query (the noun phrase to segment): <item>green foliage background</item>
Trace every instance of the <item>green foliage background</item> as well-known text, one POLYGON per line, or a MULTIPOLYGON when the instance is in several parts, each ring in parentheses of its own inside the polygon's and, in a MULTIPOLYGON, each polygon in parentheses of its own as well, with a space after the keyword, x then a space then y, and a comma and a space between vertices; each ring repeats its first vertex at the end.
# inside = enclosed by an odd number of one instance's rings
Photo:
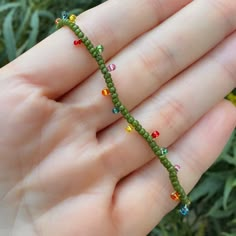
MULTIPOLYGON (((200 181, 190 195, 193 203, 189 217, 183 218, 174 210, 167 215, 162 221, 148 236, 189 236, 193 235, 200 236, 236 236, 236 142, 236 133, 235 130, 227 145, 215 164, 203 175, 200 181)), ((21 0, 17 1, 5 0, 0 0, 0 68, 30 48, 55 30, 54 20, 60 15, 62 10, 68 10, 73 13, 78 14, 105 1, 106 0, 79 0, 75 1, 55 0, 21 0)))

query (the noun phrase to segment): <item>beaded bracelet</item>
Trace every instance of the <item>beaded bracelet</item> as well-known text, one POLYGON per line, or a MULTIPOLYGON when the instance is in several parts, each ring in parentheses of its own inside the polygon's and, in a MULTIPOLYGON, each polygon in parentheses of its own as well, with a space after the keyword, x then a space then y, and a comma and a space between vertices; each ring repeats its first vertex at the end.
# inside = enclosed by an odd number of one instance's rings
POLYGON ((138 120, 135 119, 129 112, 125 106, 121 103, 110 73, 116 69, 116 64, 111 64, 106 66, 105 62, 101 54, 105 48, 101 45, 95 47, 85 34, 81 30, 75 22, 76 18, 73 14, 69 16, 67 12, 62 12, 62 18, 57 18, 55 22, 58 29, 64 26, 69 27, 75 34, 79 38, 73 41, 75 46, 79 45, 83 43, 89 52, 96 61, 101 72, 102 73, 107 86, 108 87, 102 90, 102 95, 106 96, 110 95, 113 103, 114 107, 111 111, 115 114, 121 113, 124 118, 128 123, 126 130, 128 132, 135 130, 145 139, 155 154, 159 159, 162 164, 167 170, 169 173, 169 178, 173 187, 175 191, 170 196, 173 200, 180 201, 182 205, 179 211, 184 216, 189 213, 189 209, 190 201, 187 196, 184 190, 180 184, 178 178, 177 173, 181 167, 178 165, 173 165, 167 158, 168 149, 164 147, 159 147, 154 140, 156 138, 160 135, 158 131, 155 131, 150 134, 142 127, 138 120))

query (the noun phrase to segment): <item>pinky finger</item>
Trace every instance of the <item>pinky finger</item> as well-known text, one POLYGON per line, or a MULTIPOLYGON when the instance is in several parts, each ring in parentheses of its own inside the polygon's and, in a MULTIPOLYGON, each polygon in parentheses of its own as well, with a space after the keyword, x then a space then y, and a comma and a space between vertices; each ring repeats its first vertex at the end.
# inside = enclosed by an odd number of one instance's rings
MULTIPOLYGON (((162 218, 167 213, 174 208, 175 203, 169 199, 170 194, 173 190, 169 181, 167 172, 156 158, 120 182, 117 187, 114 196, 114 218, 122 230, 121 235, 125 232, 129 232, 133 235, 147 235, 152 229, 162 218), (136 234, 133 232, 137 230, 136 234)), ((221 152, 236 124, 236 110, 234 106, 227 101, 222 101, 196 123, 186 134, 170 147, 168 156, 172 163, 180 165, 182 167, 178 174, 180 181, 187 192, 190 191, 202 175, 216 159, 221 152)))

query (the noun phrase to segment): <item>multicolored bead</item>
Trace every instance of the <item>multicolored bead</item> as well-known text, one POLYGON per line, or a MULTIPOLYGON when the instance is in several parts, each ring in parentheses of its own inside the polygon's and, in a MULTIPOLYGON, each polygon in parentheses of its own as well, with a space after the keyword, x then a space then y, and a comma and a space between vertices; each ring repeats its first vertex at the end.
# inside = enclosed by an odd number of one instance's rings
POLYGON ((102 92, 103 97, 104 96, 106 96, 110 95, 110 93, 109 89, 105 88, 107 89, 103 89, 102 92))
POLYGON ((112 111, 114 114, 118 114, 120 112, 118 108, 113 108, 112 111))
POLYGON ((161 154, 162 155, 166 155, 168 153, 168 149, 166 148, 162 148, 164 147, 160 148, 161 154))
POLYGON ((74 45, 76 46, 82 43, 82 40, 74 40, 74 45))
POLYGON ((68 12, 64 11, 63 11, 62 14, 62 19, 68 19, 68 15, 69 17, 68 12))
POLYGON ((158 131, 155 131, 150 135, 154 138, 156 138, 160 136, 160 133, 158 131))
POLYGON ((107 66, 108 71, 110 72, 115 70, 116 69, 116 65, 115 64, 111 64, 107 66))
POLYGON ((128 132, 130 132, 134 130, 134 127, 132 125, 128 125, 125 130, 128 132))
POLYGON ((178 192, 174 192, 170 195, 171 199, 172 199, 176 201, 180 200, 179 199, 179 195, 180 196, 178 192))
POLYGON ((69 16, 69 18, 70 22, 74 23, 76 19, 76 15, 73 14, 69 16))
POLYGON ((104 51, 104 47, 102 45, 98 45, 96 48, 96 50, 98 53, 102 53, 104 51))
POLYGON ((55 21, 55 24, 58 24, 60 22, 61 18, 57 18, 55 21))
POLYGON ((184 216, 188 215, 189 211, 189 207, 188 209, 187 205, 185 205, 178 211, 184 216))
POLYGON ((176 164, 175 166, 174 164, 175 169, 177 172, 181 169, 180 165, 176 164))

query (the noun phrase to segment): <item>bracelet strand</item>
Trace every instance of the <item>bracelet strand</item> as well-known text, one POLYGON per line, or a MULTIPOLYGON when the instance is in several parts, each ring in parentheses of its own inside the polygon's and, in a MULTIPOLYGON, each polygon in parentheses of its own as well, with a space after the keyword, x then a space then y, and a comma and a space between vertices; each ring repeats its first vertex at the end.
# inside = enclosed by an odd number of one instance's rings
POLYGON ((105 48, 101 45, 95 47, 92 43, 75 22, 76 18, 73 14, 69 16, 67 12, 62 12, 62 18, 57 18, 55 22, 57 29, 67 25, 70 29, 74 32, 78 39, 79 40, 74 40, 74 45, 76 46, 83 43, 91 55, 96 61, 100 70, 103 75, 107 88, 101 91, 104 96, 110 95, 114 107, 111 111, 115 114, 121 113, 123 117, 129 124, 125 131, 130 132, 135 130, 144 138, 151 148, 153 152, 159 159, 162 164, 167 170, 169 174, 169 178, 175 192, 170 195, 173 200, 180 201, 182 205, 179 211, 184 216, 189 213, 189 209, 190 201, 178 179, 177 173, 180 168, 180 165, 173 165, 167 158, 168 149, 163 147, 159 147, 156 143, 154 139, 159 136, 159 132, 155 131, 151 134, 143 128, 139 121, 134 118, 120 100, 110 72, 115 70, 116 66, 113 64, 106 66, 105 62, 101 54, 105 48))

